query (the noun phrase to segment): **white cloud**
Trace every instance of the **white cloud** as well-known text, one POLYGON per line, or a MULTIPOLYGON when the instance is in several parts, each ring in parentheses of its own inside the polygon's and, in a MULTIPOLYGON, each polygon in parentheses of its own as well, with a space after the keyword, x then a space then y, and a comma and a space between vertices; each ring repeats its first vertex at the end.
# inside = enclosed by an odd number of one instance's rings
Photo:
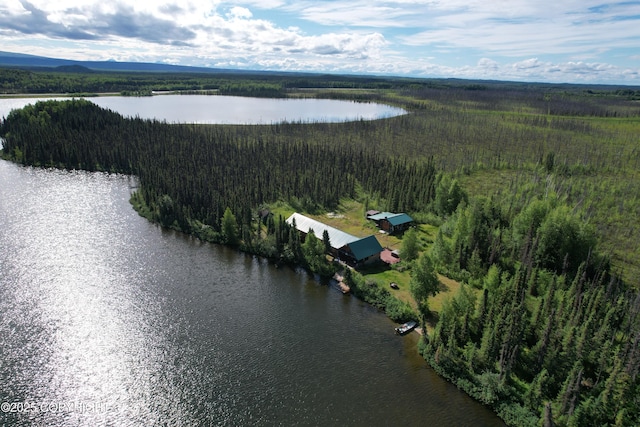
POLYGON ((473 1, 465 2, 436 0, 431 5, 431 19, 425 21, 424 29, 404 38, 406 43, 415 46, 430 45, 459 48, 469 48, 511 56, 550 54, 577 54, 585 52, 609 50, 614 48, 638 46, 640 42, 640 4, 618 3, 603 7, 600 1, 587 0, 578 2, 574 0, 558 1, 541 0, 537 2, 521 0, 485 2, 473 1))
POLYGON ((476 67, 469 67, 462 72, 454 70, 451 72, 457 72, 460 77, 473 78, 482 78, 482 74, 487 68, 488 63, 494 79, 529 81, 570 82, 581 82, 585 83, 598 82, 608 83, 621 82, 633 83, 633 79, 637 78, 638 73, 631 70, 619 68, 610 64, 591 62, 566 62, 556 63, 548 61, 541 61, 537 57, 511 63, 502 64, 484 57, 476 67))
POLYGON ((496 70, 499 68, 499 64, 495 61, 488 58, 481 58, 478 62, 478 68, 479 68, 487 70, 496 70))
POLYGON ((215 66, 329 72, 404 74, 425 76, 586 82, 590 81, 640 83, 640 67, 635 50, 640 44, 640 2, 616 2, 605 4, 595 0, 482 0, 400 0, 378 1, 356 0, 302 1, 284 0, 161 0, 157 2, 116 0, 108 2, 93 0, 3 0, 0 4, 0 45, 2 50, 79 59, 113 59, 215 66))
POLYGON ((401 27, 406 26, 408 21, 412 21, 416 15, 416 11, 395 2, 374 2, 363 0, 350 1, 316 2, 306 1, 293 2, 285 9, 299 13, 301 18, 323 25, 332 26, 377 27, 401 27))
POLYGON ((253 15, 250 10, 244 7, 241 7, 237 6, 232 8, 231 8, 230 12, 226 15, 231 19, 248 19, 252 17, 253 15))
POLYGON ((512 67, 517 70, 527 70, 539 68, 543 65, 542 64, 537 58, 532 58, 512 64, 512 67))

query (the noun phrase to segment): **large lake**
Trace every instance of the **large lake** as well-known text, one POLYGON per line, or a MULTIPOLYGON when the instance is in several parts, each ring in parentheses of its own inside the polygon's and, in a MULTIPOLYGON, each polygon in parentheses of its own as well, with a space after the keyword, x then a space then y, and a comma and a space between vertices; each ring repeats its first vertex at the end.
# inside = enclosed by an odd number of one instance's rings
MULTIPOLYGON (((110 109, 125 116, 160 120, 170 122, 212 124, 268 124, 284 122, 340 122, 360 120, 373 120, 405 114, 403 109, 382 104, 322 99, 285 99, 240 97, 213 95, 160 95, 147 97, 128 97, 110 96, 85 98, 100 106, 110 109)), ((20 108, 30 103, 36 102, 39 98, 0 98, 0 117, 6 117, 12 108, 20 108)), ((68 98, 52 98, 56 99, 70 99, 68 98)))
POLYGON ((494 414, 437 376, 416 352, 417 333, 400 338, 393 333, 394 324, 381 313, 353 297, 344 296, 330 283, 319 282, 301 270, 275 267, 260 259, 161 229, 135 214, 128 201, 136 182, 134 178, 97 173, 36 169, 0 160, 0 425, 78 426, 199 425, 247 426, 305 425, 314 426, 503 426, 494 414))

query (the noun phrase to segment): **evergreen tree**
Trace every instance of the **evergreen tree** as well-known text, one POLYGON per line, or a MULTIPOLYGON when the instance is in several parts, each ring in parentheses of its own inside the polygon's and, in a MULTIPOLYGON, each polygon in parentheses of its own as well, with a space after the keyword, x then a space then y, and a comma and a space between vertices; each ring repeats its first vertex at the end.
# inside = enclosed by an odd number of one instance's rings
POLYGON ((581 384, 584 371, 581 361, 576 361, 568 376, 567 376, 562 389, 558 397, 558 401, 560 405, 560 413, 566 415, 571 415, 574 411, 581 388, 581 384))
POLYGON ((549 375, 546 369, 542 369, 534 379, 531 383, 528 390, 525 395, 525 401, 528 407, 535 410, 537 408, 541 407, 541 406, 545 400, 546 394, 546 382, 549 381, 549 375))
POLYGON ((221 227, 222 233, 226 243, 232 246, 237 246, 239 243, 239 233, 237 221, 235 216, 229 207, 227 207, 224 213, 222 218, 221 227))
POLYGON ((326 253, 330 253, 332 250, 332 248, 329 235, 328 230, 325 229, 323 232, 323 241, 324 249, 326 253))

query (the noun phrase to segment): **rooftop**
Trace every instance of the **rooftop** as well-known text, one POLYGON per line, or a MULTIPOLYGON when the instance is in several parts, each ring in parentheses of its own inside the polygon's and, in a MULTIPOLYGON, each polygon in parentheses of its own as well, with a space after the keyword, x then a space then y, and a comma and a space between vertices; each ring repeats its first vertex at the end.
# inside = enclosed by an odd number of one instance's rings
POLYGON ((359 261, 364 259, 370 256, 380 253, 383 249, 377 239, 372 235, 369 236, 350 243, 349 242, 349 247, 355 258, 359 261))
POLYGON ((392 225, 394 226, 414 221, 408 214, 404 213, 381 212, 375 215, 368 216, 368 219, 375 221, 379 221, 385 219, 392 225))
POLYGON ((387 219, 391 225, 396 226, 398 225, 412 222, 413 220, 408 214, 404 213, 400 213, 388 218, 387 219))
POLYGON ((294 213, 285 221, 292 226, 295 219, 296 228, 302 232, 307 233, 311 230, 313 230, 315 236, 321 240, 323 239, 323 236, 325 229, 328 233, 331 246, 335 249, 338 249, 350 243, 360 240, 360 238, 347 233, 313 219, 305 216, 298 213, 294 213))

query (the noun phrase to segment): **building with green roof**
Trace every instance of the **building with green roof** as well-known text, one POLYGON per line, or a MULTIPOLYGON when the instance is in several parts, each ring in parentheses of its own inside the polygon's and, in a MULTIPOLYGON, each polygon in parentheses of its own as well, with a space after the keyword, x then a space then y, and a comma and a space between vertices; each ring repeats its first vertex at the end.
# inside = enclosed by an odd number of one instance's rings
POLYGON ((305 236, 312 231, 317 238, 322 240, 325 230, 329 237, 329 241, 331 248, 331 254, 335 257, 351 265, 358 266, 370 264, 374 263, 380 260, 380 253, 384 250, 374 235, 372 235, 362 238, 354 236, 298 213, 293 213, 286 221, 289 225, 293 226, 305 236))
POLYGON ((391 234, 405 230, 413 223, 413 219, 408 214, 404 213, 381 212, 367 217, 369 219, 375 222, 379 228, 391 234))
POLYGON ((358 265, 362 265, 371 264, 380 261, 380 253, 384 250, 374 235, 370 235, 370 236, 354 241, 345 246, 343 249, 358 265))

